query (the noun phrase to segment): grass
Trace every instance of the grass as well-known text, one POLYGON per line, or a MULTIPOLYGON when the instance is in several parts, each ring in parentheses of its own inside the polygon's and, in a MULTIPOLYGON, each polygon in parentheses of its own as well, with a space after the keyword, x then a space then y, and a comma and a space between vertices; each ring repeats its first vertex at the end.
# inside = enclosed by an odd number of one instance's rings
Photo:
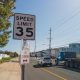
POLYGON ((6 57, 8 58, 2 58, 0 61, 0 63, 7 62, 11 60, 13 58, 10 57, 6 57))

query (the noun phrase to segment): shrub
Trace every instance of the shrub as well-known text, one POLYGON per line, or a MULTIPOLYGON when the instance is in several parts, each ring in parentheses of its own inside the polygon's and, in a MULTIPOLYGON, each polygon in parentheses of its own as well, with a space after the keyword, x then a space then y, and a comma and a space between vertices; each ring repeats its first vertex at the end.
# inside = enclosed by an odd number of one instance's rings
POLYGON ((5 62, 10 61, 11 58, 9 57, 5 57, 7 58, 2 58, 2 61, 5 62))
POLYGON ((0 59, 0 63, 4 62, 2 61, 4 60, 0 59))

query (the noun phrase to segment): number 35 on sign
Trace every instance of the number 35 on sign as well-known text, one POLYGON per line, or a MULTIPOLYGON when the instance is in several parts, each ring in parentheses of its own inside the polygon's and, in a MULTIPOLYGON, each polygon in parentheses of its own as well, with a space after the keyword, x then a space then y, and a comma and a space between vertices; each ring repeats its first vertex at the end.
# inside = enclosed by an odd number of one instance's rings
POLYGON ((13 38, 16 39, 21 39, 30 40, 34 40, 35 38, 35 15, 26 14, 16 13, 14 15, 14 21, 13 34, 13 38))

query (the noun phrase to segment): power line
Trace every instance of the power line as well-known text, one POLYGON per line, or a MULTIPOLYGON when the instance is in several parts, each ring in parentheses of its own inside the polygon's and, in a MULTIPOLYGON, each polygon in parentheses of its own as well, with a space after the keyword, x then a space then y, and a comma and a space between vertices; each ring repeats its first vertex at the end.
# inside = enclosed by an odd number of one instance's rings
POLYGON ((58 29, 61 28, 62 25, 63 25, 70 20, 73 19, 77 15, 80 13, 80 10, 71 16, 70 17, 57 26, 57 25, 55 29, 58 27, 58 29), (59 26, 59 27, 58 26, 59 26))
POLYGON ((55 44, 54 44, 55 48, 64 47, 69 46, 69 44, 74 43, 80 43, 80 40, 74 40, 76 41, 66 42, 66 44, 62 44, 58 46, 55 46, 55 44))
MULTIPOLYGON (((62 27, 63 27, 62 25, 64 25, 67 22, 73 18, 80 13, 80 10, 70 17, 62 23, 60 24, 58 28, 56 27, 57 28, 56 30, 59 29, 62 27), (61 26, 61 27, 60 27, 61 26)), ((70 28, 68 27, 70 29, 72 30, 73 28, 70 28)), ((59 32, 62 32, 62 29, 59 32)), ((69 36, 73 34, 70 34, 70 35, 68 34, 69 36)), ((70 31, 69 33, 71 33, 70 31)), ((75 25, 76 26, 76 25, 75 25)), ((58 32, 58 31, 57 32, 58 32)), ((66 31, 65 31, 66 32, 66 31)), ((68 33, 68 32, 67 32, 68 33)), ((65 37, 66 37, 66 36, 65 37)))

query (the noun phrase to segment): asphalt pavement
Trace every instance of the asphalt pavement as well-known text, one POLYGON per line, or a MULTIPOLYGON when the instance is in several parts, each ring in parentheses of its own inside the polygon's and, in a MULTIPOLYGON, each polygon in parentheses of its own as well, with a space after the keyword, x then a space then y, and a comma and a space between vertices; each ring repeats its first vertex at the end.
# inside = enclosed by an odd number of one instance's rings
MULTIPOLYGON (((49 67, 51 66, 44 67, 34 66, 38 63, 36 63, 36 58, 31 58, 30 61, 30 63, 26 65, 25 66, 25 72, 24 77, 25 79, 23 80, 80 80, 80 71, 79 70, 71 69, 66 69, 62 66, 55 66, 53 62, 53 66, 49 67)), ((4 63, 0 64, 0 80, 21 80, 21 69, 19 68, 21 68, 19 63, 18 62, 18 58, 15 59, 17 60, 12 60, 9 62, 4 63)))
POLYGON ((37 67, 33 66, 36 65, 36 59, 35 58, 31 58, 31 59, 30 63, 26 65, 25 70, 26 74, 25 75, 25 80, 76 80, 80 80, 80 72, 74 71, 67 69, 66 69, 62 66, 55 66, 54 63, 52 67, 37 67), (27 78, 28 79, 26 79, 26 78, 27 78))

